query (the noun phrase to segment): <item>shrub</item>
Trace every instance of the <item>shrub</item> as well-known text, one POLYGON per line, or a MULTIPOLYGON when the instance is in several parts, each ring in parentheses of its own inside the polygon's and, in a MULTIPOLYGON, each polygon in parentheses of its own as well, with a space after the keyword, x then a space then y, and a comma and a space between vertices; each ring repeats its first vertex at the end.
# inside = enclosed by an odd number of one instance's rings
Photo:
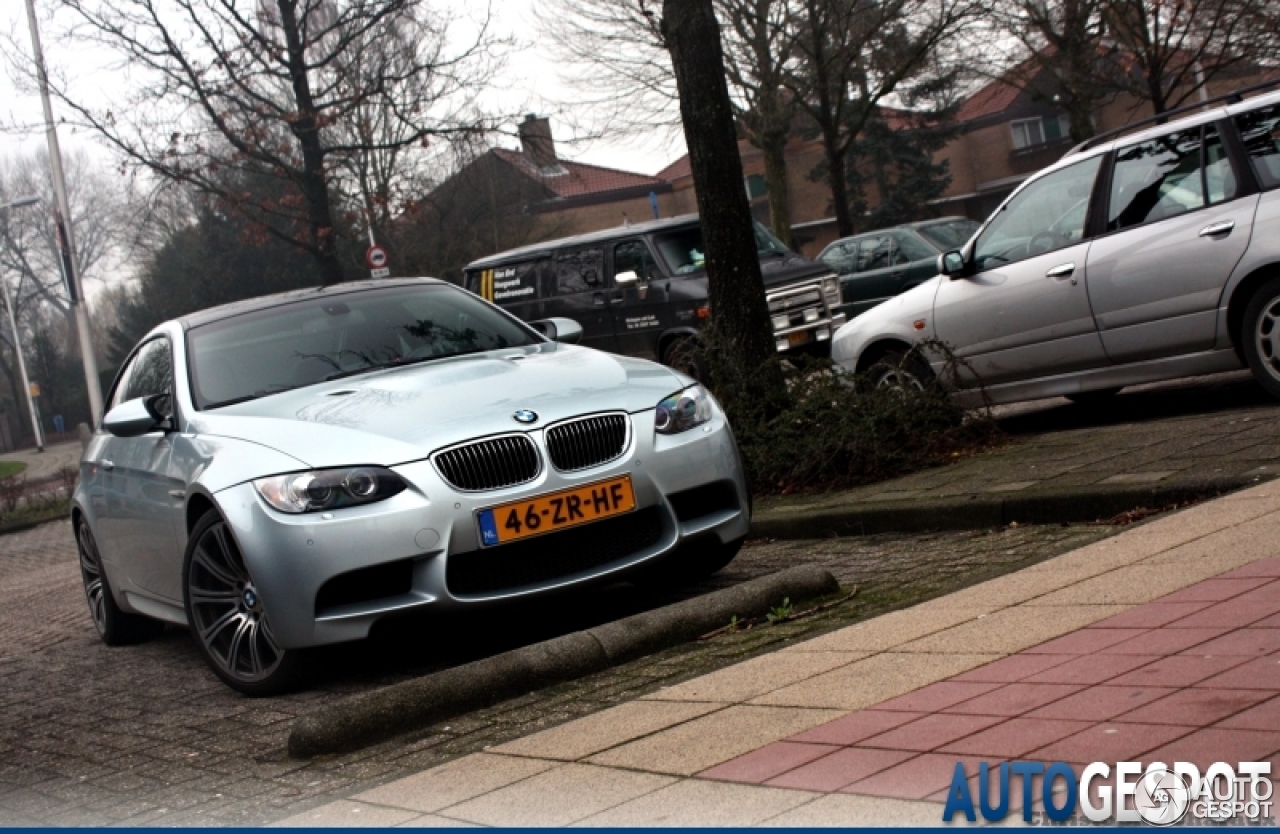
MULTIPOLYGON (((897 476, 914 470, 951 461, 956 456, 994 444, 1000 433, 986 410, 966 414, 936 383, 922 387, 874 387, 868 379, 852 379, 826 359, 775 360, 785 382, 783 395, 759 396, 760 388, 746 381, 727 380, 708 350, 710 386, 730 417, 752 489, 758 494, 844 488, 897 476)), ((952 365, 955 360, 945 347, 931 344, 930 349, 942 351, 952 365)), ((920 363, 919 357, 910 354, 902 363, 920 363)))
POLYGON ((25 475, 20 474, 0 479, 0 511, 7 513, 14 513, 26 492, 26 480, 25 475))

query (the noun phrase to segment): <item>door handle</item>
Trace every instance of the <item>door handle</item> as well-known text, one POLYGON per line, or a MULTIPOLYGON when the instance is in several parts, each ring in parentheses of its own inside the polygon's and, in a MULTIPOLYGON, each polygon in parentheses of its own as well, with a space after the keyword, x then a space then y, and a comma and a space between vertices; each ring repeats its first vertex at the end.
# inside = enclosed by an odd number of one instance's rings
POLYGON ((1208 225, 1199 232, 1199 236, 1204 237, 1210 237, 1229 234, 1234 228, 1235 224, 1235 220, 1228 220, 1208 225))
POLYGON ((113 461, 104 459, 99 462, 102 468, 109 471, 115 468, 113 461))
POLYGON ((1074 271, 1074 263, 1068 263, 1062 264, 1049 269, 1046 273, 1046 277, 1056 279, 1066 278, 1071 276, 1074 271))
POLYGON ((169 490, 168 493, 169 496, 175 499, 181 499, 185 498, 186 492, 185 490, 169 490))
POLYGON ((606 306, 606 299, 602 293, 595 293, 593 296, 593 305, 599 307, 606 306))

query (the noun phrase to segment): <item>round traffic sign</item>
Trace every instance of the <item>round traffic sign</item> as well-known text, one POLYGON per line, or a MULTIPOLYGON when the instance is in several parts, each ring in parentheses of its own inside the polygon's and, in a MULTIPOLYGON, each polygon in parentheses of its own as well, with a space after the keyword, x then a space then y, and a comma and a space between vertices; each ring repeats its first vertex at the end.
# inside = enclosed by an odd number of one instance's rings
POLYGON ((369 267, 375 269, 381 268, 386 266, 388 262, 388 253, 382 246, 376 245, 371 245, 366 252, 366 261, 369 267))

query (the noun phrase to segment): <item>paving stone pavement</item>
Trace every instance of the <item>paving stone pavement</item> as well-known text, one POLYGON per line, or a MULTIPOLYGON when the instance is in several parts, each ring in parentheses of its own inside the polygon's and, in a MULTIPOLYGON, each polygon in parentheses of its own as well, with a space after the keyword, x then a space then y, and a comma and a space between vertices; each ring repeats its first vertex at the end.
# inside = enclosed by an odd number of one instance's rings
MULTIPOLYGON (((85 608, 69 525, 57 522, 0 538, 0 703, 0 824, 260 824, 421 769, 611 705, 886 608, 1036 561, 1113 533, 1113 528, 1081 526, 754 544, 713 584, 726 585, 805 561, 826 565, 846 584, 861 588, 853 601, 814 617, 679 647, 585 679, 538 692, 358 753, 305 762, 288 759, 284 751, 291 720, 321 703, 501 646, 493 634, 440 656, 419 648, 436 638, 430 622, 407 625, 358 648, 332 652, 320 659, 327 673, 308 691, 271 699, 246 699, 228 690, 208 672, 184 629, 170 628, 158 640, 136 647, 108 648, 97 640, 85 608)), ((593 607, 582 600, 566 606, 570 613, 542 630, 564 629, 662 602, 621 587, 593 607)), ((508 641, 530 630, 526 611, 491 628, 508 641)))

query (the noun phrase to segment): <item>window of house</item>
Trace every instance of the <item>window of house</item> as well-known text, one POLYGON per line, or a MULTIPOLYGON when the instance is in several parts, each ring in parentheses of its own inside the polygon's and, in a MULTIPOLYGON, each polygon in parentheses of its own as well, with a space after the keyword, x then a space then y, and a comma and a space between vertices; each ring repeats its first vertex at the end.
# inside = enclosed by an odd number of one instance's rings
POLYGON ((745 178, 745 183, 747 195, 749 199, 755 199, 767 196, 767 186, 763 175, 753 174, 745 178))
POLYGON ((1269 189, 1280 187, 1280 104, 1254 110, 1236 116, 1236 124, 1262 188, 1269 189))
POLYGON ((1011 127, 1014 149, 1019 150, 1057 141, 1070 135, 1069 120, 1065 115, 1051 116, 1017 120, 1011 121, 1011 127))

